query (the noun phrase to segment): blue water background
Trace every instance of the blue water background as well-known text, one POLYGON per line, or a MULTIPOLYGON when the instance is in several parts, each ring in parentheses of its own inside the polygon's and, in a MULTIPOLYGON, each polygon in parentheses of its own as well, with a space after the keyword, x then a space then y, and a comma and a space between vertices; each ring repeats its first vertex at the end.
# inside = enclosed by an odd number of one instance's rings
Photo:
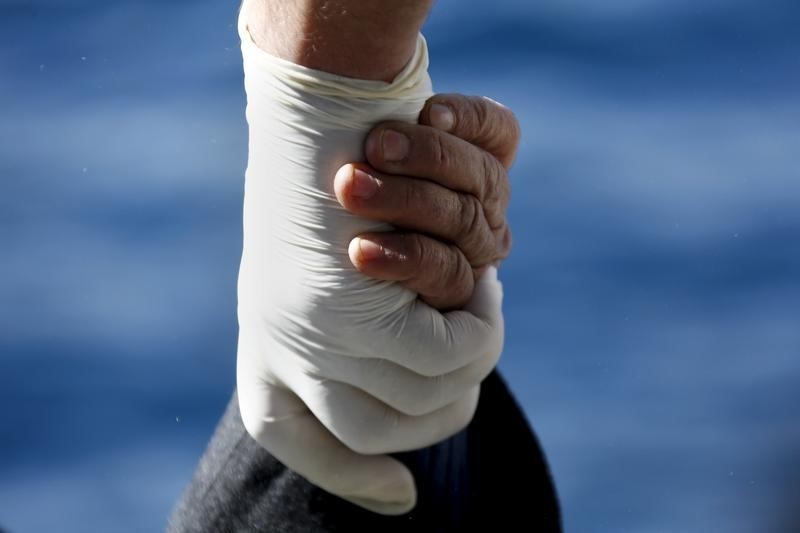
MULTIPOLYGON (((548 452, 569 532, 775 532, 799 530, 789 525, 800 499, 800 13, 798 1, 576 0, 439 0, 427 26, 436 89, 489 95, 516 110, 525 134, 512 177, 515 250, 501 272, 506 287, 507 345, 501 366, 548 452)), ((0 526, 15 532, 157 532, 186 482, 234 386, 235 284, 240 246, 240 209, 246 146, 239 50, 235 29, 236 1, 4 0, 0 7, 0 526)))

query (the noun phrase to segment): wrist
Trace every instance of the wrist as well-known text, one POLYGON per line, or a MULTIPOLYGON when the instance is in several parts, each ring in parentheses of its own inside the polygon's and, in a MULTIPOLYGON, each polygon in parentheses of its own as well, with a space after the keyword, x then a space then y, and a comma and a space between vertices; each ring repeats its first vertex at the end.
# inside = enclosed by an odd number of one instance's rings
POLYGON ((264 51, 280 58, 309 68, 356 79, 391 81, 400 73, 414 54, 418 33, 432 4, 432 0, 387 0, 380 2, 366 2, 362 0, 307 0, 292 2, 281 0, 245 0, 241 10, 246 11, 249 30, 255 43, 264 51))

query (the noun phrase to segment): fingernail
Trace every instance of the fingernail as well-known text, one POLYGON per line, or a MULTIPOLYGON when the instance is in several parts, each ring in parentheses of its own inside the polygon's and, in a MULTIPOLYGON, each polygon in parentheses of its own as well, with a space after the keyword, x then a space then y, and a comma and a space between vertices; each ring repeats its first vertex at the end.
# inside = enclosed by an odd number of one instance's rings
POLYGON ((377 180, 362 170, 356 168, 353 171, 352 178, 352 182, 350 190, 350 194, 354 197, 365 200, 374 196, 378 189, 379 184, 377 180))
POLYGON ((429 112, 429 117, 431 125, 435 128, 445 131, 449 131, 453 128, 455 121, 454 114, 449 106, 443 104, 435 103, 431 105, 429 112))
POLYGON ((370 260, 374 260, 384 256, 385 254, 383 247, 369 240, 358 238, 358 242, 360 259, 369 261, 370 260))
POLYGON ((396 131, 387 129, 382 132, 381 139, 382 148, 383 152, 383 156, 386 161, 394 162, 399 161, 405 158, 409 150, 409 140, 407 136, 396 131))

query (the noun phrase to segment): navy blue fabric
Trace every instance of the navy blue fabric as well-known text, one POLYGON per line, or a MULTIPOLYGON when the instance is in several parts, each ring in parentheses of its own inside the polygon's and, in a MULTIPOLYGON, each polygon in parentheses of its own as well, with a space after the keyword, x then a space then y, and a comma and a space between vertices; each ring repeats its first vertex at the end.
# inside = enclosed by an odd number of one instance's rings
POLYGON ((418 504, 412 512, 399 517, 386 517, 369 512, 321 490, 284 466, 256 443, 243 428, 235 393, 187 489, 173 511, 168 527, 169 533, 246 531, 251 532, 345 532, 364 531, 391 532, 506 531, 561 532, 560 515, 555 489, 542 451, 525 418, 496 370, 483 383, 478 409, 472 423, 461 432, 431 447, 396 455, 414 474, 418 490, 418 504))

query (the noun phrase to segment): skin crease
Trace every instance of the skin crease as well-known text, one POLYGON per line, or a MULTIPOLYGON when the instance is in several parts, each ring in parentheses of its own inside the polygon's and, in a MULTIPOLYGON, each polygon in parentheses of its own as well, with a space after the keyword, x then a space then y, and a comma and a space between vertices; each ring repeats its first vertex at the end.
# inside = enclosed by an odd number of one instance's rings
POLYGON ((391 82, 402 70, 414 54, 417 35, 432 5, 434 0, 302 0, 298 1, 276 0, 246 0, 245 4, 253 15, 250 31, 257 45, 271 54, 306 67, 348 77, 391 82))

